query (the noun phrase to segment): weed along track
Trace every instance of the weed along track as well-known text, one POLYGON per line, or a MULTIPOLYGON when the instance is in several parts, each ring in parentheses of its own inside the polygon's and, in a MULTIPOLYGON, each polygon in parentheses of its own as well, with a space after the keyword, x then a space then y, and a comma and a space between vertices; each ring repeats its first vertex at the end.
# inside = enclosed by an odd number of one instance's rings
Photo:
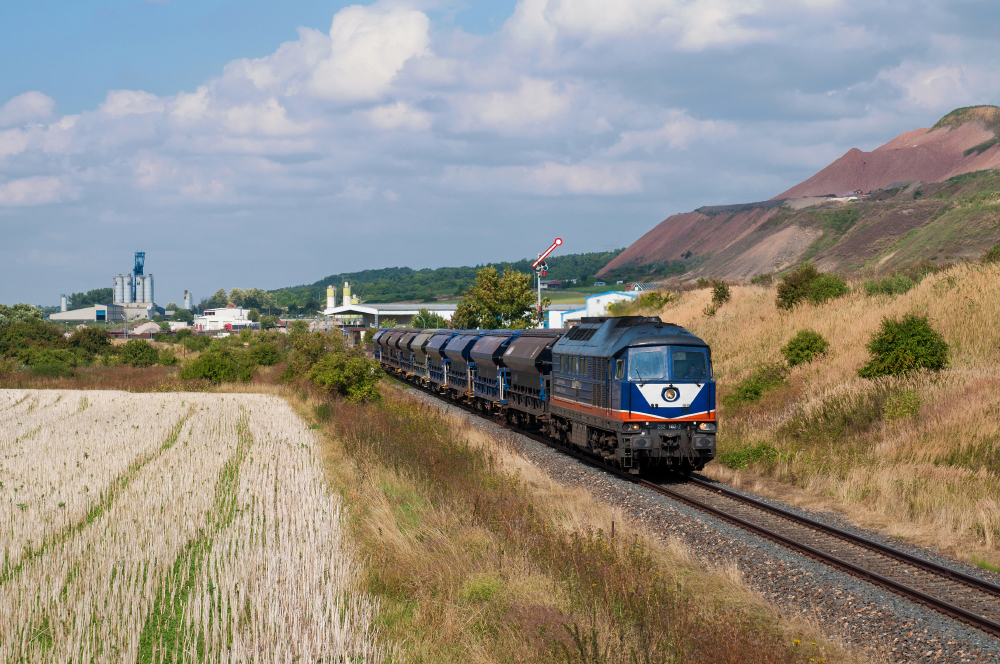
POLYGON ((325 486, 313 434, 282 399, 261 394, 135 394, 106 391, 86 393, 86 407, 80 408, 81 392, 0 390, 0 631, 0 662, 350 661, 377 662, 384 658, 371 627, 376 604, 354 586, 358 572, 344 528, 339 499, 325 486), (38 403, 29 413, 21 403, 38 403), (39 432, 26 439, 24 430, 39 432))
MULTIPOLYGON (((747 496, 723 486, 693 477, 662 483, 642 479, 614 467, 598 463, 594 458, 559 444, 536 431, 517 428, 496 420, 490 421, 650 491, 680 502, 789 548, 816 560, 903 596, 996 637, 1000 637, 1000 586, 829 525, 747 496)), ((482 417, 478 411, 463 404, 455 404, 471 414, 482 417)), ((430 391, 419 388, 435 398, 441 398, 430 391)))

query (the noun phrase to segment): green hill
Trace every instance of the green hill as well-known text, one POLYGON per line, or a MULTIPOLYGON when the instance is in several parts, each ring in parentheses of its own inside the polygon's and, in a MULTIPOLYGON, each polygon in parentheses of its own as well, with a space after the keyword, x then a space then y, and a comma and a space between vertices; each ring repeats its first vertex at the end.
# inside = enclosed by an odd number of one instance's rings
MULTIPOLYGON (((416 270, 406 267, 383 268, 331 275, 310 284, 273 290, 281 307, 292 306, 313 310, 320 307, 325 301, 327 285, 337 287, 338 298, 342 296, 341 290, 345 281, 350 282, 352 290, 362 302, 375 303, 406 301, 435 301, 455 298, 473 282, 477 271, 488 265, 480 265, 473 267, 448 267, 416 270)), ((577 279, 589 284, 593 282, 593 276, 624 249, 616 249, 612 251, 558 255, 547 259, 549 270, 546 278, 556 280, 577 279)), ((501 271, 508 267, 517 271, 530 273, 533 259, 524 259, 514 262, 501 262, 488 264, 501 271)))

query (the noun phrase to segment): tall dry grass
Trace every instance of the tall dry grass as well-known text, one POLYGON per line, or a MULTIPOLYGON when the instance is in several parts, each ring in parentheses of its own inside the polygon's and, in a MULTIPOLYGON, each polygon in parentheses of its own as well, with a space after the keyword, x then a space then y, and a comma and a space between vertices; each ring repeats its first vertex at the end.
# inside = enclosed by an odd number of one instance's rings
POLYGON ((964 264, 926 278, 904 295, 871 297, 856 289, 848 296, 820 305, 801 305, 790 313, 776 309, 774 289, 751 286, 733 286, 732 299, 711 319, 701 314, 709 299, 708 291, 689 291, 657 312, 664 319, 684 326, 710 343, 721 394, 731 389, 757 366, 781 361, 780 348, 801 329, 816 330, 831 343, 825 357, 791 370, 787 385, 770 393, 757 404, 721 413, 720 452, 766 443, 775 446, 781 458, 757 463, 749 474, 729 471, 713 463, 707 472, 732 481, 752 483, 760 476, 805 490, 809 496, 795 499, 838 509, 867 524, 887 528, 891 533, 965 557, 976 556, 1000 564, 997 548, 1000 537, 1000 300, 1000 265, 964 264), (951 367, 941 372, 874 381, 859 378, 856 371, 870 358, 864 347, 885 317, 899 317, 908 313, 926 316, 951 347, 951 367), (898 408, 903 399, 914 412, 898 408))
POLYGON ((377 604, 355 588, 359 569, 345 535, 339 498, 329 492, 315 453, 315 438, 283 400, 266 395, 134 394, 106 391, 0 391, 0 447, 4 456, 0 492, 0 545, 5 563, 0 578, 0 661, 188 662, 227 661, 381 661, 384 654, 371 628, 377 604))
POLYGON ((786 622, 730 574, 706 574, 677 541, 661 545, 617 515, 616 538, 610 539, 611 511, 582 490, 562 487, 517 453, 514 438, 487 435, 463 417, 446 416, 435 407, 414 402, 397 389, 389 389, 383 405, 360 405, 290 394, 302 413, 326 428, 329 471, 352 508, 352 528, 368 559, 368 589, 382 600, 381 622, 386 635, 400 642, 403 656, 412 661, 457 662, 723 662, 853 661, 845 652, 815 637, 816 629, 786 622), (809 644, 807 653, 794 643, 796 638, 809 644))

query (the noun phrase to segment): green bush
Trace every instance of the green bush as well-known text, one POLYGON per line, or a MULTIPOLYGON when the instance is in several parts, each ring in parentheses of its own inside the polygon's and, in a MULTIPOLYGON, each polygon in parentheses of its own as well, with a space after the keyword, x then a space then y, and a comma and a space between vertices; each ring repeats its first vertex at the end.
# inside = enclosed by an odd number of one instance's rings
POLYGON ((181 342, 185 339, 192 336, 193 332, 190 328, 182 328, 176 332, 175 337, 176 341, 181 342))
POLYGON ((674 300, 674 296, 668 291, 651 291, 641 294, 636 301, 637 305, 642 308, 659 309, 674 300))
POLYGON ((750 280, 750 285, 759 285, 763 286, 768 287, 772 285, 774 279, 772 274, 768 273, 763 273, 765 274, 760 274, 754 277, 750 280))
POLYGON ((204 352, 199 357, 187 362, 182 369, 180 375, 181 379, 206 379, 214 383, 233 382, 249 382, 253 374, 254 366, 244 352, 226 348, 204 352))
POLYGON ((866 378, 877 378, 883 376, 899 376, 921 369, 940 370, 947 366, 949 348, 942 336, 931 327, 926 317, 909 314, 900 319, 883 319, 880 330, 874 334, 866 347, 873 358, 858 371, 859 376, 866 378))
POLYGON ((69 350, 52 348, 34 348, 30 354, 28 363, 31 372, 37 375, 50 376, 72 375, 72 368, 78 364, 76 354, 69 350))
POLYGON ((369 359, 357 349, 348 350, 340 347, 322 356, 309 370, 308 379, 325 388, 331 393, 338 394, 355 403, 377 401, 381 400, 381 394, 377 388, 383 374, 377 362, 369 359))
POLYGON ((744 448, 736 451, 724 453, 718 456, 718 461, 728 467, 735 469, 746 469, 752 464, 764 461, 776 460, 780 455, 774 447, 767 443, 761 443, 757 445, 744 448))
POLYGON ((121 362, 136 367, 147 367, 156 364, 159 358, 157 349, 143 339, 131 339, 122 346, 118 354, 121 362))
POLYGON ((81 348, 94 355, 106 354, 112 346, 112 341, 110 336, 106 330, 102 329, 87 327, 82 327, 73 332, 68 341, 69 345, 76 348, 81 348))
POLYGON ((163 366, 174 366, 180 362, 172 350, 167 349, 160 351, 159 356, 158 363, 163 366))
POLYGON ((818 304, 846 294, 849 290, 846 283, 836 275, 827 273, 820 273, 813 264, 806 263, 796 270, 784 276, 777 288, 776 304, 779 309, 791 310, 798 304, 805 301, 818 304))
POLYGON ((188 351, 193 352, 203 351, 211 344, 212 340, 209 336, 201 335, 191 335, 183 337, 183 344, 188 351))
POLYGON ((824 353, 830 344, 818 333, 810 330, 802 330, 780 350, 790 367, 810 362, 817 356, 824 353))
POLYGON ((984 253, 981 259, 981 262, 987 264, 1000 262, 1000 243, 997 244, 984 253))
POLYGON ((865 291, 869 296, 884 295, 899 295, 908 292, 918 283, 904 274, 895 274, 883 278, 879 280, 867 280, 862 284, 865 291))
POLYGON ((281 353, 275 344, 271 342, 262 342, 250 346, 247 352, 248 359, 257 365, 266 366, 272 366, 281 360, 281 353))
POLYGON ((766 392, 783 384, 787 376, 787 368, 780 364, 772 364, 760 367, 738 385, 735 392, 725 395, 722 399, 723 405, 728 408, 735 408, 747 403, 758 402, 766 392))
POLYGON ((9 376, 19 370, 20 364, 16 359, 12 358, 0 357, 0 377, 9 376))

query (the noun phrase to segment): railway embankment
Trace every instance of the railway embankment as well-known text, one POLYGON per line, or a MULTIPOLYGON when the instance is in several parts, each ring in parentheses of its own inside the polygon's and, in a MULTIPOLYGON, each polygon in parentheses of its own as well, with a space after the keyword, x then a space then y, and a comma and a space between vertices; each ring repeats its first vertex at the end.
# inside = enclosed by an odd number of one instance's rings
POLYGON ((853 284, 848 293, 821 304, 802 303, 789 310, 777 308, 775 286, 731 286, 731 299, 710 316, 703 314, 711 296, 710 289, 685 292, 652 313, 682 325, 711 344, 721 403, 719 414, 719 462, 706 467, 706 474, 717 480, 812 510, 830 511, 861 527, 878 529, 892 538, 934 550, 945 556, 1000 572, 1000 331, 1000 265, 968 263, 930 274, 894 290, 873 282, 853 284), (872 357, 868 346, 885 319, 900 320, 909 315, 922 316, 949 346, 945 368, 872 379, 859 377, 859 371, 872 357), (829 344, 826 351, 810 361, 773 373, 776 379, 753 385, 764 369, 783 366, 782 347, 803 329, 818 332, 829 344), (740 391, 751 398, 726 398, 740 391))
MULTIPOLYGON (((666 546, 710 574, 728 576, 729 588, 767 604, 783 625, 810 625, 813 632, 852 651, 854 657, 875 662, 993 662, 1000 656, 1000 640, 933 610, 692 507, 677 502, 585 461, 577 460, 528 436, 513 432, 422 392, 412 391, 413 398, 442 407, 468 426, 480 429, 484 435, 505 438, 534 474, 541 473, 568 493, 585 491, 605 523, 611 518, 607 511, 614 507, 628 532, 638 532, 655 545, 666 546)), ((770 504, 896 547, 901 545, 880 532, 861 530, 834 514, 803 509, 764 498, 770 504)), ((904 545, 906 552, 988 579, 995 576, 974 566, 958 564, 931 551, 904 545)))

